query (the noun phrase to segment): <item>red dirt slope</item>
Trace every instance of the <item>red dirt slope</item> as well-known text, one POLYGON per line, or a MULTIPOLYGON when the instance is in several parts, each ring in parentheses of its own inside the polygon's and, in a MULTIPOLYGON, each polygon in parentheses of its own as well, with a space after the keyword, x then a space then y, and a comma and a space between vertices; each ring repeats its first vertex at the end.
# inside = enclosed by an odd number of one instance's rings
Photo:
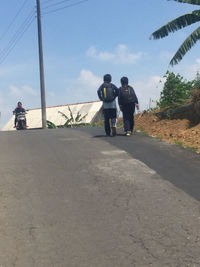
POLYGON ((191 148, 199 152, 200 152, 200 124, 193 126, 189 120, 185 119, 164 120, 160 120, 155 116, 151 113, 145 112, 146 113, 137 114, 135 117, 135 128, 136 130, 140 130, 146 132, 148 135, 157 137, 170 143, 175 143, 183 146, 189 148, 191 148))

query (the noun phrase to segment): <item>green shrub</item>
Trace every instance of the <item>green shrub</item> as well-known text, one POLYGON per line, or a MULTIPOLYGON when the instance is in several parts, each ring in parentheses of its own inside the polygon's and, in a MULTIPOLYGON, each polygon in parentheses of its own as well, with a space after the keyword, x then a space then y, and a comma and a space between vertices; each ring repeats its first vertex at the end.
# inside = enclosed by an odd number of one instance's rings
POLYGON ((47 128, 50 129, 54 129, 58 127, 53 123, 51 121, 47 120, 46 123, 47 121, 47 128))
POLYGON ((194 81, 194 86, 192 87, 196 90, 200 90, 200 74, 198 71, 197 73, 194 81))
POLYGON ((164 84, 164 87, 160 95, 160 99, 157 104, 159 108, 173 108, 186 104, 189 99, 191 98, 192 90, 194 86, 194 81, 191 81, 187 82, 183 77, 178 74, 174 74, 174 73, 168 71, 165 76, 166 80, 164 84))

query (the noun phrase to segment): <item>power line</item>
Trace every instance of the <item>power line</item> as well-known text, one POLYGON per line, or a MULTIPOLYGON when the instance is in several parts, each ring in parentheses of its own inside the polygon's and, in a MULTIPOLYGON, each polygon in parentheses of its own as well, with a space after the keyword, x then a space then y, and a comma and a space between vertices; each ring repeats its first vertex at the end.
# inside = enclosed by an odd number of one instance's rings
POLYGON ((15 41, 16 37, 17 39, 17 35, 21 32, 19 31, 22 31, 26 24, 31 19, 34 14, 33 10, 32 10, 24 21, 19 28, 12 37, 10 41, 8 43, 6 47, 0 52, 0 57, 4 52, 5 51, 10 47, 8 46, 12 45, 12 42, 15 41))
POLYGON ((35 18, 35 7, 29 14, 27 17, 15 33, 10 40, 7 45, 0 53, 0 62, 1 64, 10 53, 27 30, 30 26, 34 20, 35 18))
POLYGON ((88 0, 82 0, 75 3, 71 4, 70 4, 66 6, 59 8, 55 9, 45 12, 41 13, 45 15, 48 14, 53 13, 64 9, 79 5, 85 2, 90 1, 88 0))
POLYGON ((45 0, 41 2, 41 4, 48 3, 53 1, 57 1, 55 0, 45 0))
POLYGON ((43 0, 45 1, 41 1, 41 5, 42 5, 46 3, 48 4, 50 2, 57 1, 55 0, 43 0))
POLYGON ((35 19, 35 17, 33 17, 31 21, 27 24, 25 29, 20 33, 15 41, 6 53, 1 59, 0 57, 0 64, 2 64, 14 48, 21 39, 25 33, 31 25, 35 19))
POLYGON ((12 43, 11 41, 9 45, 7 45, 7 47, 1 52, 0 57, 0 63, 2 63, 7 57, 14 48, 18 42, 22 37, 24 34, 28 29, 34 20, 35 19, 34 15, 32 18, 25 26, 15 37, 14 39, 13 37, 12 43))
POLYGON ((8 26, 3 33, 0 38, 0 41, 3 39, 11 27, 14 23, 16 19, 19 15, 23 9, 25 5, 28 1, 29 0, 25 0, 18 11, 17 12, 10 24, 8 26))
POLYGON ((47 9, 51 7, 63 4, 63 3, 73 1, 71 0, 63 0, 56 3, 52 4, 51 4, 45 7, 45 9, 47 9))

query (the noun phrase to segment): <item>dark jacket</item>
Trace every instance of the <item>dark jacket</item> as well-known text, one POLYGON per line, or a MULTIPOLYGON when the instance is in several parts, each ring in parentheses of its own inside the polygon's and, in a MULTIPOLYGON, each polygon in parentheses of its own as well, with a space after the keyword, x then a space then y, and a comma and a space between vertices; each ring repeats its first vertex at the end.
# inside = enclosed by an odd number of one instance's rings
MULTIPOLYGON (((121 94, 121 92, 123 88, 124 87, 120 87, 119 89, 118 102, 119 106, 120 106, 126 105, 127 104, 123 102, 123 98, 121 94)), ((134 95, 134 101, 130 103, 137 104, 138 104, 138 99, 133 88, 134 87, 132 87, 128 85, 133 91, 134 95)))
POLYGON ((21 112, 25 112, 25 110, 26 109, 22 108, 17 107, 13 112, 15 115, 20 113, 21 112))

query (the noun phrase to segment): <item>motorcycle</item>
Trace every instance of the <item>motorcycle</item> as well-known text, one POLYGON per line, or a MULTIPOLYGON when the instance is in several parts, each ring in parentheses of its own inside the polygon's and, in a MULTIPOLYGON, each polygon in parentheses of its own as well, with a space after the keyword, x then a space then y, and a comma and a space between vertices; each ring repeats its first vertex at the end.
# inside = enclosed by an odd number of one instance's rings
POLYGON ((21 112, 17 114, 16 115, 17 122, 16 125, 16 129, 19 130, 25 130, 26 128, 26 114, 25 112, 21 112))

